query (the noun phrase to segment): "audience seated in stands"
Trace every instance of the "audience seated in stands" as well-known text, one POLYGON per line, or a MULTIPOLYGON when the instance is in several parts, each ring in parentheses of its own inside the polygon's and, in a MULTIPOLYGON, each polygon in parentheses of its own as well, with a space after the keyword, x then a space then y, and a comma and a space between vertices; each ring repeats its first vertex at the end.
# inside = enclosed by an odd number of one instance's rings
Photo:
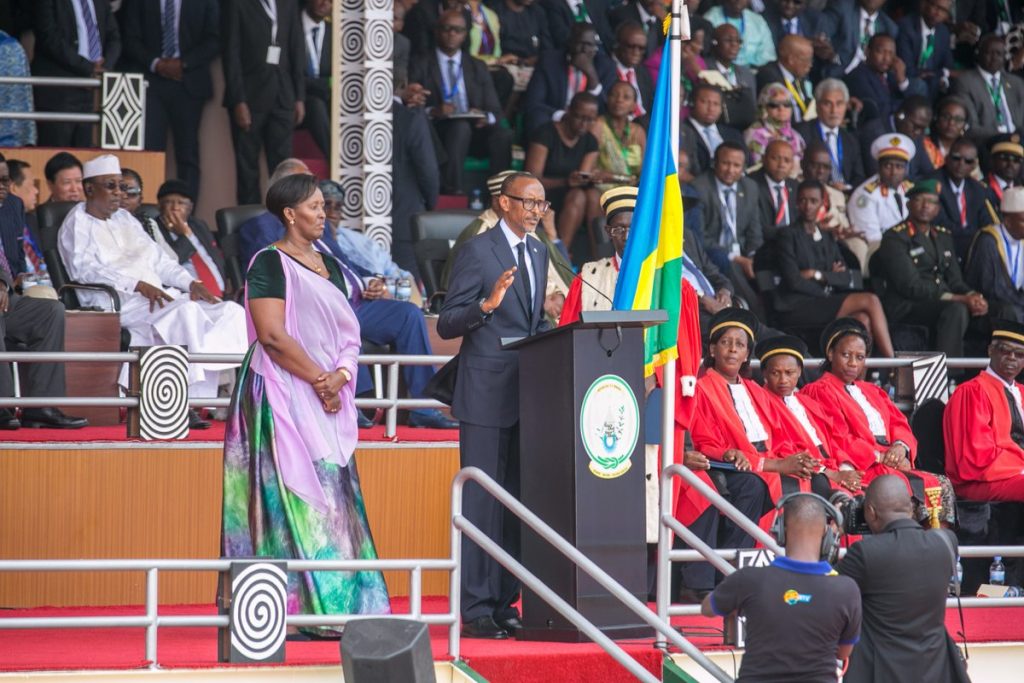
MULTIPOLYGON (((24 207, 20 199, 9 192, 11 181, 5 158, 0 154, 0 353, 23 346, 32 352, 48 353, 64 351, 65 333, 65 310, 52 288, 37 285, 30 288, 26 280, 26 259, 20 242, 25 229, 24 207)), ((20 366, 21 395, 28 397, 61 397, 66 395, 64 365, 57 363, 25 363, 20 366)), ((75 429, 87 426, 86 419, 66 415, 55 407, 23 409, 20 421, 10 408, 0 408, 0 430, 14 430, 22 426, 64 429, 75 429)), ((7 398, 14 397, 12 367, 7 361, 0 364, 0 396, 7 398)))
POLYGON ((420 84, 429 92, 426 102, 427 110, 447 154, 441 180, 442 193, 451 194, 464 194, 463 165, 468 154, 487 154, 491 168, 504 169, 511 165, 511 131, 499 125, 503 111, 486 64, 463 51, 467 28, 466 20, 461 11, 453 10, 442 14, 436 29, 437 48, 431 53, 416 55, 410 67, 410 80, 420 84))
POLYGON ((829 78, 820 81, 814 90, 814 94, 818 116, 816 120, 804 121, 796 125, 795 129, 807 145, 817 141, 826 145, 832 161, 832 172, 827 183, 844 192, 849 192, 864 180, 865 173, 861 152, 861 147, 856 134, 847 129, 846 124, 847 111, 852 105, 848 88, 841 80, 829 78))
POLYGON ((946 156, 955 142, 965 135, 968 128, 967 106, 963 100, 956 96, 947 96, 938 102, 935 108, 935 115, 928 134, 922 138, 923 147, 922 152, 927 155, 931 164, 937 169, 942 167, 945 163, 946 156))
POLYGON ((997 317, 1004 317, 1001 303, 988 301, 964 281, 957 257, 951 233, 934 222, 939 212, 939 194, 945 190, 934 180, 920 180, 907 193, 909 218, 885 232, 875 259, 879 271, 871 273, 884 279, 885 287, 882 298, 889 320, 927 326, 931 332, 931 348, 943 352, 949 357, 962 357, 964 352, 964 337, 970 331, 987 335, 990 311, 997 317))
POLYGON ((48 160, 44 168, 44 174, 48 185, 49 197, 47 201, 57 202, 74 201, 80 201, 84 200, 82 169, 82 164, 76 157, 67 152, 59 152, 48 160))
POLYGON ((762 162, 762 168, 748 176, 757 184, 760 222, 763 227, 765 240, 774 238, 779 229, 796 220, 796 192, 798 183, 793 178, 795 167, 793 149, 788 141, 780 139, 770 141, 765 150, 762 162))
POLYGON ((542 0, 541 5, 546 12, 549 30, 554 46, 561 46, 570 44, 577 25, 588 24, 593 27, 597 44, 603 54, 609 55, 613 47, 614 37, 608 16, 610 4, 609 0, 542 0))
MULTIPOLYGON (((644 119, 653 104, 654 90, 654 83, 648 70, 643 66, 644 54, 647 43, 647 36, 642 26, 634 22, 624 22, 619 25, 616 31, 616 39, 614 52, 612 57, 619 81, 625 81, 633 87, 636 94, 636 102, 631 115, 634 120, 644 119)), ((611 96, 610 89, 607 97, 611 96)))
MULTIPOLYGON (((561 119, 575 95, 586 92, 604 101, 608 89, 618 78, 612 60, 599 49, 595 30, 591 24, 581 23, 573 26, 563 47, 542 52, 529 83, 523 101, 524 120, 527 137, 544 124, 561 119)), ((568 0, 549 0, 560 3, 568 0)))
POLYGON ((587 231, 600 215, 599 194, 593 184, 607 181, 607 174, 597 170, 598 145, 590 130, 598 118, 598 100, 593 94, 583 92, 575 95, 565 116, 542 126, 531 135, 523 170, 537 177, 544 187, 546 196, 555 212, 558 235, 564 245, 572 252, 574 238, 582 223, 587 231))
MULTIPOLYGON (((663 22, 667 12, 666 4, 659 0, 629 0, 609 11, 609 19, 612 29, 616 31, 625 23, 634 23, 640 26, 644 31, 646 44, 645 57, 649 57, 657 52, 663 44, 664 35, 663 22)), ((691 25, 691 36, 693 32, 693 25, 691 25)))
POLYGON ((779 42, 778 60, 763 66, 757 71, 757 87, 759 94, 768 85, 774 83, 783 85, 791 104, 792 114, 791 121, 795 123, 814 118, 816 108, 812 84, 809 77, 814 60, 813 46, 811 40, 799 35, 787 35, 779 42))
POLYGON ((898 23, 897 54, 906 66, 907 77, 919 78, 926 84, 928 96, 933 100, 948 86, 950 74, 954 66, 949 27, 945 24, 953 19, 954 0, 920 0, 918 11, 906 14, 898 23))
POLYGON ((598 189, 604 191, 617 184, 638 184, 646 143, 646 131, 634 117, 637 96, 635 88, 627 82, 619 81, 611 86, 608 96, 607 111, 598 117, 590 132, 594 135, 598 146, 597 170, 609 177, 598 184, 598 189))
MULTIPOLYGON (((899 132, 914 141, 915 150, 923 147, 923 138, 933 117, 933 110, 930 102, 926 97, 914 95, 906 98, 894 114, 887 118, 877 118, 858 124, 858 136, 861 141, 865 173, 874 175, 878 170, 877 160, 870 154, 870 149, 875 140, 886 133, 899 132)), ((907 177, 911 180, 927 177, 936 170, 927 154, 915 154, 910 161, 907 177)))
POLYGON ((869 178, 852 193, 848 207, 849 218, 852 229, 863 235, 868 247, 867 254, 868 258, 877 250, 884 233, 907 217, 907 193, 914 184, 906 179, 908 165, 916 151, 914 143, 907 136, 900 134, 883 134, 871 144, 871 157, 878 162, 879 173, 869 178))
POLYGON ((1003 305, 1003 314, 1018 322, 1024 322, 1024 271, 1021 267, 1021 248, 1024 237, 1024 186, 1005 189, 1002 197, 1001 206, 1002 222, 982 228, 977 232, 965 263, 964 272, 965 279, 969 286, 981 293, 986 299, 1003 305))
POLYGON ((834 62, 836 66, 828 75, 839 77, 845 73, 850 73, 865 60, 869 40, 875 35, 884 34, 894 37, 898 35, 898 25, 881 9, 887 0, 838 0, 829 3, 825 11, 835 32, 831 39, 836 53, 834 62))
POLYGON ((711 55, 706 58, 706 69, 719 72, 730 85, 730 89, 723 92, 724 114, 722 122, 739 130, 745 130, 757 119, 757 99, 758 90, 754 73, 749 67, 735 63, 742 41, 738 28, 728 23, 723 23, 714 29, 713 37, 705 37, 711 46, 711 55))
MULTIPOLYGON (((391 346, 396 353, 404 355, 432 355, 431 347, 422 311, 410 302, 393 299, 386 283, 376 274, 357 265, 335 240, 324 215, 325 230, 315 245, 319 251, 334 256, 340 264, 348 286, 349 300, 359 321, 362 338, 375 344, 391 346)), ((284 227, 274 214, 265 212, 243 223, 239 230, 239 251, 244 264, 248 265, 255 254, 284 237, 284 227)), ((431 366, 404 365, 403 374, 410 396, 423 399, 426 386, 435 371, 431 366)), ((408 424, 414 427, 455 428, 458 424, 435 409, 418 409, 410 411, 408 424)), ((290 159, 282 162, 271 177, 269 185, 281 178, 298 173, 308 174, 308 169, 300 160, 290 159)), ((361 394, 373 388, 367 367, 360 364, 357 375, 356 393, 361 394)), ((364 417, 360 417, 360 427, 368 427, 372 424, 364 417)))
POLYGON ((761 15, 749 9, 749 0, 722 0, 721 4, 711 7, 703 17, 716 27, 724 23, 729 23, 736 27, 742 37, 742 46, 736 60, 738 64, 757 68, 776 59, 776 49, 770 29, 761 15))
POLYGON ((812 43, 815 60, 815 72, 819 72, 828 65, 832 64, 835 57, 835 52, 829 37, 835 29, 818 9, 810 7, 804 0, 778 0, 777 2, 765 3, 765 8, 762 14, 772 33, 774 43, 778 46, 781 55, 781 41, 787 35, 798 35, 809 39, 812 43))
MULTIPOLYGON (((744 132, 744 141, 749 152, 749 161, 754 164, 760 163, 769 142, 776 140, 783 140, 789 145, 798 164, 802 156, 805 145, 804 141, 792 126, 793 105, 786 88, 778 83, 769 83, 758 95, 759 119, 744 132)), ((794 164, 793 171, 800 167, 794 164)))
POLYGON ((753 180, 744 176, 745 147, 735 142, 723 142, 716 148, 714 166, 694 180, 693 187, 697 192, 702 212, 702 234, 704 246, 715 265, 732 280, 736 292, 744 298, 760 319, 764 319, 750 282, 754 278, 753 257, 764 241, 764 227, 761 223, 758 206, 759 192, 753 180))
MULTIPOLYGON (((86 163, 84 173, 86 201, 78 204, 68 215, 59 231, 58 246, 69 276, 76 281, 108 284, 117 290, 121 301, 120 324, 131 333, 131 346, 172 344, 188 346, 190 353, 244 353, 247 348, 244 311, 237 303, 222 301, 213 295, 206 285, 158 247, 129 213, 120 208, 123 178, 117 156, 102 155, 86 163)), ((235 365, 191 364, 189 368, 189 395, 195 397, 215 397, 220 381, 220 371, 235 365)), ((80 301, 86 306, 100 305, 105 302, 99 293, 79 292, 80 301)), ((192 410, 190 422, 192 428, 210 427, 192 410)), ((123 372, 121 385, 128 385, 123 372)))
POLYGON ((731 142, 739 145, 744 151, 744 165, 746 165, 747 152, 742 133, 733 127, 719 123, 723 113, 723 96, 720 90, 712 85, 702 82, 695 85, 692 95, 693 99, 689 117, 680 125, 680 148, 685 151, 688 161, 687 171, 695 178, 711 168, 713 159, 718 146, 724 142, 731 142))
POLYGON ((1024 177, 1021 172, 1024 159, 1024 146, 1021 142, 1022 137, 1020 133, 998 135, 990 141, 989 152, 989 167, 988 172, 984 177, 985 183, 991 192, 992 201, 998 208, 1003 199, 1005 191, 1008 187, 1016 187, 1024 184, 1024 177))
POLYGON ((866 60, 846 75, 845 80, 852 95, 866 104, 862 115, 865 120, 876 118, 886 119, 897 109, 904 98, 911 95, 927 95, 927 88, 922 80, 907 75, 907 67, 896 54, 895 40, 892 36, 885 34, 875 34, 868 42, 866 60))
POLYGON ((981 37, 976 54, 976 68, 961 71, 951 84, 950 92, 961 97, 968 103, 969 134, 981 146, 990 138, 998 134, 1024 131, 1024 79, 1005 70, 1006 48, 1003 37, 992 34, 981 37))
POLYGON ((802 388, 801 392, 819 403, 832 424, 832 434, 837 446, 849 457, 851 465, 861 474, 861 483, 864 487, 877 477, 889 474, 898 475, 906 481, 918 505, 917 521, 927 521, 930 512, 935 516, 932 521, 953 525, 956 519, 955 498, 952 487, 946 477, 913 469, 918 453, 918 445, 907 419, 882 388, 863 380, 866 358, 870 354, 872 340, 865 327, 858 321, 851 318, 840 318, 826 327, 821 336, 821 344, 825 357, 821 377, 802 388), (929 488, 940 495, 941 509, 934 508, 928 495, 929 488))
POLYGON ((1007 321, 994 321, 988 352, 990 362, 988 368, 972 379, 956 387, 945 409, 943 424, 946 449, 945 469, 959 496, 967 500, 1024 502, 1024 405, 1022 401, 1021 384, 1015 380, 1024 368, 1024 323, 1007 321))
POLYGON ((990 193, 981 183, 972 177, 978 166, 979 152, 974 143, 965 137, 954 142, 945 158, 943 166, 933 177, 938 180, 942 189, 940 196, 940 214, 934 221, 952 234, 957 257, 963 262, 966 258, 975 234, 982 227, 995 222, 998 218, 990 202, 990 193))
POLYGON ((880 356, 893 358, 894 352, 884 311, 878 297, 873 293, 861 291, 862 285, 846 265, 837 243, 831 233, 820 229, 819 220, 825 188, 816 180, 805 180, 800 184, 795 197, 796 210, 793 222, 780 230, 776 239, 776 257, 781 284, 773 296, 773 307, 782 325, 796 327, 821 327, 836 318, 847 317, 855 318, 868 329, 875 341, 880 356))

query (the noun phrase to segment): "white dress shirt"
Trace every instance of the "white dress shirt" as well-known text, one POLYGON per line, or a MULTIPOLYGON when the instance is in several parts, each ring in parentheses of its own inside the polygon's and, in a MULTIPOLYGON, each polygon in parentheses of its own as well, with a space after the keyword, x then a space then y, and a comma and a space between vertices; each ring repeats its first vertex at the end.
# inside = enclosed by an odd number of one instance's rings
POLYGON ((314 72, 313 77, 320 77, 320 67, 325 36, 327 30, 326 21, 315 22, 304 10, 301 14, 301 20, 306 49, 307 61, 314 72), (319 28, 316 38, 314 41, 313 28, 319 28))
POLYGON ((783 397, 786 406, 798 421, 810 437, 816 446, 821 446, 822 442, 813 424, 810 420, 805 408, 800 401, 795 393, 788 396, 783 397))
POLYGON ((859 406, 867 418, 870 430, 874 436, 888 439, 888 433, 882 416, 868 400, 859 387, 855 384, 846 384, 845 388, 847 392, 859 406))
POLYGON ((529 276, 532 296, 535 302, 537 295, 538 284, 532 261, 531 252, 536 252, 538 241, 530 242, 525 234, 523 238, 516 236, 503 219, 499 224, 512 252, 513 260, 518 264, 518 250, 517 248, 520 243, 526 243, 525 256, 526 266, 529 276))
POLYGON ((735 384, 729 383, 728 385, 736 412, 743 424, 748 441, 754 443, 767 441, 768 434, 753 404, 748 391, 744 383, 741 381, 735 384))
POLYGON ((1024 404, 1019 387, 1016 382, 1007 383, 1004 379, 994 372, 990 366, 986 368, 985 372, 997 379, 1012 396, 1020 415, 1023 420, 1024 418, 1024 404))

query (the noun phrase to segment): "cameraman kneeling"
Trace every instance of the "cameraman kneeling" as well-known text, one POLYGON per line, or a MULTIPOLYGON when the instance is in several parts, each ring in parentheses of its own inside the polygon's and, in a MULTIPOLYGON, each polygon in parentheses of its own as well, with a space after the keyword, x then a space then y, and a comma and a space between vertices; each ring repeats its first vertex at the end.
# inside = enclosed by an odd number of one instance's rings
POLYGON ((810 683, 834 683, 836 679, 836 659, 847 659, 857 640, 861 622, 860 596, 853 581, 835 574, 828 560, 838 550, 838 534, 832 524, 841 525, 841 516, 830 503, 813 493, 793 493, 779 501, 780 514, 773 530, 780 544, 786 547, 786 557, 777 557, 769 567, 740 569, 726 578, 702 603, 702 615, 712 617, 738 612, 747 619, 746 649, 737 681, 780 681, 810 683))
POLYGON ((927 530, 914 520, 911 494, 905 481, 893 474, 875 478, 868 487, 864 503, 864 518, 872 533, 851 547, 838 567, 840 573, 853 579, 859 586, 863 604, 863 630, 861 639, 850 660, 844 683, 895 681, 939 683, 968 680, 961 658, 944 625, 945 605, 950 579, 955 570, 957 541, 953 533, 943 529, 927 530))

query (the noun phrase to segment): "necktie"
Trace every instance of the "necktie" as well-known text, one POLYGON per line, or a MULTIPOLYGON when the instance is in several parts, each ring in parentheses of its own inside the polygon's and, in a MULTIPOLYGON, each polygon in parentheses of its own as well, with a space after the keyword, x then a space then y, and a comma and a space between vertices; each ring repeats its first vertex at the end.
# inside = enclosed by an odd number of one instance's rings
POLYGON ((589 23, 589 15, 587 9, 583 0, 579 0, 574 13, 574 18, 577 23, 589 23))
POLYGON ((967 208, 965 188, 963 187, 954 191, 957 197, 959 209, 960 226, 963 228, 967 228, 967 208))
POLYGON ((196 272, 197 277, 214 296, 219 297, 223 297, 223 291, 219 284, 213 272, 206 263, 197 250, 191 255, 191 262, 196 272))
POLYGON ((93 7, 90 0, 78 0, 87 34, 89 57, 90 61, 96 62, 103 56, 101 40, 99 32, 93 12, 93 7))
POLYGON ((904 204, 902 196, 900 195, 899 188, 893 191, 893 195, 898 208, 899 216, 900 214, 901 219, 905 217, 904 204))
POLYGON ((996 112, 997 126, 1004 126, 1006 122, 1003 110, 1002 94, 999 76, 996 74, 991 77, 991 95, 996 112))
POLYGON ((709 149, 709 153, 713 158, 717 148, 722 142, 721 137, 715 125, 705 126, 705 134, 709 149))
POLYGON ((178 43, 176 13, 177 11, 175 0, 164 0, 162 46, 162 56, 166 58, 174 58, 178 53, 178 43))
POLYGON ((836 135, 832 130, 826 132, 826 141, 832 160, 832 167, 830 176, 830 180, 834 182, 842 181, 842 171, 838 163, 838 155, 836 135))
POLYGON ((861 45, 862 49, 866 49, 867 44, 872 36, 873 30, 872 32, 873 27, 871 19, 869 17, 865 17, 861 37, 861 45))
POLYGON ((525 241, 521 241, 516 247, 518 254, 518 260, 517 279, 521 281, 526 295, 525 299, 528 305, 528 310, 532 318, 533 301, 532 288, 526 260, 526 245, 525 241))
POLYGON ((320 30, 321 26, 314 26, 311 31, 312 45, 312 50, 309 55, 308 73, 310 77, 317 77, 319 74, 319 62, 316 50, 320 30))
POLYGON ((777 210, 774 225, 779 226, 785 224, 787 209, 787 201, 785 188, 784 184, 781 183, 775 186, 776 198, 776 208, 777 210))
POLYGON ((465 113, 462 104, 462 99, 458 87, 459 76, 456 67, 454 58, 448 58, 448 72, 449 88, 453 95, 453 100, 451 103, 455 106, 457 113, 465 113))
POLYGON ((798 31, 797 20, 794 18, 787 21, 787 33, 795 35, 798 31))
POLYGON ((735 213, 735 207, 733 195, 734 189, 727 187, 722 190, 724 202, 725 216, 725 229, 722 234, 722 242, 721 246, 731 248, 735 239, 735 227, 736 222, 735 213))
POLYGON ((928 61, 932 56, 934 52, 935 31, 931 31, 927 37, 926 43, 919 58, 919 68, 924 68, 928 61))

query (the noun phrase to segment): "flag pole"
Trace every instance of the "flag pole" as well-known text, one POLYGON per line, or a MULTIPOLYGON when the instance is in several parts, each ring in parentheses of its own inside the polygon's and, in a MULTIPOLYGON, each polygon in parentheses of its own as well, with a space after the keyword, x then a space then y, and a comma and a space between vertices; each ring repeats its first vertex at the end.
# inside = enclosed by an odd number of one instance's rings
MULTIPOLYGON (((660 618, 667 621, 671 587, 671 564, 668 559, 672 544, 672 534, 662 523, 662 519, 673 514, 672 505, 672 479, 661 476, 663 470, 674 463, 676 374, 677 361, 671 358, 662 368, 662 419, 659 480, 658 548, 656 574, 656 610, 660 618)), ((670 141, 672 148, 672 156, 678 173, 679 153, 680 97, 681 75, 681 41, 690 37, 689 17, 683 0, 672 0, 669 34, 670 59, 668 67, 671 71, 670 141)), ((667 651, 667 640, 659 633, 654 646, 667 651)))

